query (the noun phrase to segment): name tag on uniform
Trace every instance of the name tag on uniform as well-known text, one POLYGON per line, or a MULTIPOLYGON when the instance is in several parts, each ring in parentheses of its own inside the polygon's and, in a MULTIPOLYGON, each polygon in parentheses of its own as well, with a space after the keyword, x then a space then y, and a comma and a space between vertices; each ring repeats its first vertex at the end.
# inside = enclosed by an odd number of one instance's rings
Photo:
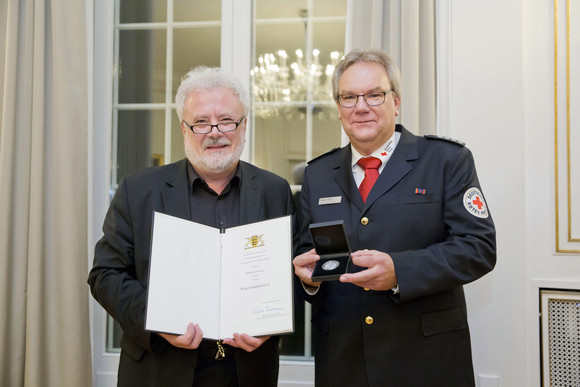
POLYGON ((342 196, 335 196, 331 197, 319 198, 319 200, 318 204, 321 205, 337 204, 341 202, 342 198, 342 196))

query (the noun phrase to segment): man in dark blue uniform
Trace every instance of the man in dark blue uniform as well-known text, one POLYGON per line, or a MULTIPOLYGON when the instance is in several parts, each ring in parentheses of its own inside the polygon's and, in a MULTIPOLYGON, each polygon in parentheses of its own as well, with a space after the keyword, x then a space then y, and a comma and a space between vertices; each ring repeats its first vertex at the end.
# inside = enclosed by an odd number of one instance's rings
POLYGON ((298 255, 293 262, 305 298, 313 304, 315 332, 316 386, 474 386, 474 377, 465 298, 462 286, 481 277, 493 269, 496 260, 495 229, 477 177, 472 154, 462 143, 434 136, 417 137, 395 122, 401 104, 398 68, 382 51, 357 51, 350 52, 338 65, 333 76, 333 90, 343 127, 351 142, 346 147, 333 150, 310 162, 304 173, 301 202, 303 222, 298 255), (311 275, 315 264, 320 258, 314 250, 308 228, 309 224, 343 219, 353 253, 350 270, 336 281, 312 282, 311 275))

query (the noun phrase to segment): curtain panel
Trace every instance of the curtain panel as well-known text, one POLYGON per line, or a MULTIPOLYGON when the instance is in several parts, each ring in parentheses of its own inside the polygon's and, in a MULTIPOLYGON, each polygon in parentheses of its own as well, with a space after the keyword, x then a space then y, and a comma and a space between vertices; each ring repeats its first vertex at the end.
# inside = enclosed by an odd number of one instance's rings
POLYGON ((433 134, 437 132, 436 111, 436 66, 435 0, 349 0, 348 5, 346 52, 356 48, 371 48, 384 50, 399 66, 401 73, 401 108, 399 120, 409 130, 416 134, 433 134))
POLYGON ((0 84, 2 93, 0 99, 0 346, 0 386, 92 386, 87 278, 87 195, 88 87, 87 16, 87 2, 59 0, 3 0, 0 7, 0 84))

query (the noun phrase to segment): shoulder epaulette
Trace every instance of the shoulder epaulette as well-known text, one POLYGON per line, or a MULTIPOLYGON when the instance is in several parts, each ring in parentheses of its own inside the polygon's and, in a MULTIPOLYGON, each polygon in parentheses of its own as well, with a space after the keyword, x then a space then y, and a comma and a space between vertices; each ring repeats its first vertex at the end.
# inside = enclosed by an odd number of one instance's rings
POLYGON ((424 137, 428 139, 432 139, 441 140, 453 143, 461 146, 465 146, 465 143, 459 140, 444 136, 432 135, 424 135, 424 137))
POLYGON ((309 164, 316 160, 326 156, 335 152, 340 149, 342 149, 339 147, 338 147, 331 149, 331 150, 320 155, 314 158, 307 162, 307 164, 309 164))

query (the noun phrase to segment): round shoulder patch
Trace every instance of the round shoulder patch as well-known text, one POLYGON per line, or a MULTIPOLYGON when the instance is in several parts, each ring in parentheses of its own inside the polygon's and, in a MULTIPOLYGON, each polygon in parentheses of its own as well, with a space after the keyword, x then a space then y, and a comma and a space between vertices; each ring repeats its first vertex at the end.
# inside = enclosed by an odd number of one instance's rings
POLYGON ((482 218, 487 218, 489 215, 487 207, 482 194, 477 187, 470 187, 465 193, 463 197, 463 202, 464 206, 468 212, 477 217, 482 218))

